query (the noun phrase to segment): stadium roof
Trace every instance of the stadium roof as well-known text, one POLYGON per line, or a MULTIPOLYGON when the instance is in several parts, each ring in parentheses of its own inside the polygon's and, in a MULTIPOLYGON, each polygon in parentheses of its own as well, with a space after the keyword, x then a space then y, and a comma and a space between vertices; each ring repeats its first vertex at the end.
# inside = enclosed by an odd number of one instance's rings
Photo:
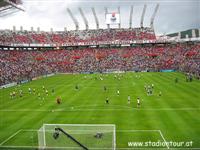
POLYGON ((92 14, 91 7, 95 8, 97 16, 99 20, 99 24, 100 28, 106 28, 105 19, 105 15, 104 8, 107 7, 109 11, 115 11, 119 5, 121 9, 121 27, 127 28, 129 25, 130 6, 133 5, 133 26, 138 27, 140 20, 144 4, 147 4, 147 8, 146 13, 144 19, 144 26, 149 25, 150 19, 154 9, 157 3, 159 3, 160 7, 156 16, 154 25, 156 34, 159 35, 173 33, 193 28, 200 28, 200 15, 196 15, 200 13, 200 0, 175 0, 177 1, 169 0, 117 0, 23 0, 23 5, 27 11, 23 12, 18 12, 8 17, 1 17, 0 19, 1 29, 12 29, 14 25, 19 30, 21 25, 26 30, 30 30, 32 26, 35 31, 37 27, 40 27, 40 30, 49 31, 51 27, 56 31, 63 31, 65 26, 69 30, 75 30, 74 24, 67 11, 69 7, 73 14, 79 22, 80 29, 86 29, 82 18, 78 10, 80 6, 89 22, 89 29, 95 29, 96 27, 94 17, 92 14))
POLYGON ((0 7, 4 7, 8 5, 8 3, 3 0, 1 0, 0 3, 0 7))
POLYGON ((20 0, 0 0, 0 17, 3 17, 9 15, 13 13, 22 10, 20 11, 24 11, 24 9, 20 6, 22 3, 22 1, 20 0))
MULTIPOLYGON (((199 29, 191 29, 183 31, 180 32, 181 38, 186 38, 186 36, 187 34, 189 38, 192 38, 192 30, 194 30, 195 34, 199 37, 200 37, 200 33, 199 29)), ((171 37, 175 37, 178 36, 179 33, 175 32, 177 33, 168 34, 167 36, 171 37)))

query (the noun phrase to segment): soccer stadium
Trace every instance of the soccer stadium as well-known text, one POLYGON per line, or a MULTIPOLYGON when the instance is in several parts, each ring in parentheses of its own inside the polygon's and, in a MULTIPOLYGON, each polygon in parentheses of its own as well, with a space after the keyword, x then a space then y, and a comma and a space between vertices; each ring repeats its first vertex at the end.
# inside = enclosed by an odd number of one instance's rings
POLYGON ((0 150, 7 150, 121 150, 176 149, 185 150, 200 149, 200 4, 198 0, 167 1, 157 0, 134 1, 96 0, 80 1, 64 0, 0 0, 0 150))

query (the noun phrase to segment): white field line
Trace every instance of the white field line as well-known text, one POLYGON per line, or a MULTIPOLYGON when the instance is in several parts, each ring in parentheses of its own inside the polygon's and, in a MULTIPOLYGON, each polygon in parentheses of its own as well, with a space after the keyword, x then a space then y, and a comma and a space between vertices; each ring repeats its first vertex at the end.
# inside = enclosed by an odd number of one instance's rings
MULTIPOLYGON (((21 133, 22 132, 31 132, 40 131, 36 129, 29 129, 31 130, 27 129, 22 129, 21 133)), ((89 131, 94 131, 95 132, 100 130, 66 130, 69 131, 80 131, 80 132, 84 131, 88 132, 89 131)), ((52 129, 47 129, 49 130, 44 130, 49 132, 53 131, 53 132, 56 130, 52 129)), ((110 132, 113 130, 102 130, 106 132, 110 131, 110 132)))
POLYGON ((40 130, 34 129, 21 129, 21 132, 35 132, 40 130))
POLYGON ((113 149, 116 150, 116 125, 114 125, 113 134, 113 149))
POLYGON ((169 149, 168 143, 166 141, 160 129, 159 132, 165 143, 166 143, 167 149, 169 149))
MULTIPOLYGON (((116 130, 116 132, 160 132, 160 130, 116 130)), ((21 129, 21 132, 33 132, 40 131, 38 129, 21 129)), ((93 130, 68 130, 71 131, 95 131, 93 130)), ((48 131, 55 131, 53 130, 45 130, 48 131)), ((107 130, 110 131, 112 130, 107 130)))
MULTIPOLYGON (((98 130, 67 130, 68 133, 74 135, 82 135, 80 134, 85 135, 87 135, 96 134, 97 132, 106 133, 104 134, 109 133, 113 133, 113 131, 109 130, 108 131, 102 130, 104 131, 98 130)), ((23 130, 20 132, 37 132, 40 130, 23 130)), ((45 133, 53 133, 56 131, 54 130, 45 130, 45 133)))
POLYGON ((19 130, 13 134, 5 140, 4 141, 0 143, 0 146, 7 142, 8 141, 15 136, 20 132, 21 132, 21 129, 19 130))
POLYGON ((0 112, 80 112, 78 111, 82 112, 87 111, 85 112, 90 111, 131 111, 135 110, 140 111, 193 111, 200 110, 200 108, 138 108, 140 109, 136 108, 132 108, 128 109, 127 108, 121 109, 123 108, 117 109, 113 109, 115 108, 109 109, 110 108, 106 109, 108 108, 102 109, 97 109, 99 108, 95 109, 96 108, 92 109, 75 109, 69 108, 67 109, 1 109, 0 112))
POLYGON ((159 130, 118 130, 115 132, 159 132, 159 130))
POLYGON ((101 126, 99 127, 103 126, 101 127, 106 126, 113 127, 116 125, 112 124, 42 124, 45 126, 56 126, 54 125, 59 126, 68 126, 66 127, 71 126, 95 126, 93 127, 98 126, 98 127, 101 126))
MULTIPOLYGON (((31 149, 35 148, 33 149, 37 149, 40 147, 36 146, 0 146, 0 148, 20 148, 18 149, 22 148, 31 149)), ((77 149, 75 148, 80 149, 80 147, 79 147, 47 147, 44 149, 72 149, 70 148, 77 149)), ((144 150, 148 149, 152 150, 154 148, 117 148, 117 150, 134 150, 132 149, 136 150, 139 149, 144 150)), ((174 148, 172 149, 183 150, 199 150, 200 148, 174 148)), ((103 150, 101 149, 106 150, 112 150, 112 148, 93 148, 90 150, 103 150)), ((166 150, 166 148, 158 148, 161 149, 166 150)))
MULTIPOLYGON (((72 132, 75 131, 79 133, 70 133, 73 134, 77 134, 92 133, 96 133, 98 131, 100 132, 100 130, 67 130, 68 132, 72 132)), ((115 132, 158 132, 161 130, 118 130, 115 132)), ((36 132, 40 130, 34 129, 22 129, 21 132, 36 132)), ((110 133, 113 131, 109 130, 102 130, 101 132, 104 133, 110 133)), ((49 133, 56 131, 54 130, 46 130, 46 132, 51 132, 49 133)))

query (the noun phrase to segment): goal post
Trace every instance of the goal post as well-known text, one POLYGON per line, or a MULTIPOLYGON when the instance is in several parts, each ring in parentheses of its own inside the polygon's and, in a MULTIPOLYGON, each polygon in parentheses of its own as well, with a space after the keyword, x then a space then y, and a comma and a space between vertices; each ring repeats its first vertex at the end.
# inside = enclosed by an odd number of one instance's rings
POLYGON ((83 149, 87 150, 88 149, 90 150, 95 149, 95 150, 99 149, 116 150, 116 128, 114 124, 43 124, 41 128, 38 131, 38 146, 39 150, 50 149, 71 149, 69 150, 78 149, 83 149))

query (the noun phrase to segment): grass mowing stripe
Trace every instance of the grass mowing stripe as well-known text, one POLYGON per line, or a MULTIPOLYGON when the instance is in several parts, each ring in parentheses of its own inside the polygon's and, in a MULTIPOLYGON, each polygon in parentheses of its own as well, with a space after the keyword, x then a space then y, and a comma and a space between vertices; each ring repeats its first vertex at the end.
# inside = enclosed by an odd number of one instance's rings
MULTIPOLYGON (((170 112, 169 112, 165 115, 169 116, 167 120, 171 123, 168 128, 170 127, 174 127, 179 134, 181 134, 181 137, 185 137, 186 139, 187 135, 187 127, 188 129, 190 128, 186 121, 183 119, 181 114, 179 115, 177 111, 172 111, 170 112), (179 124, 180 124, 181 124, 182 128, 179 127, 179 124), (177 123, 175 122, 179 122, 179 123, 178 125, 177 123), (173 123, 174 125, 174 126, 172 125, 173 123)), ((170 105, 169 104, 170 101, 163 101, 162 105, 163 103, 165 107, 170 105)), ((164 134, 169 136, 171 133, 170 134, 168 130, 168 133, 169 134, 164 134)), ((167 131, 167 130, 163 130, 166 131, 167 131)), ((172 86, 171 88, 173 88, 172 86)), ((172 138, 171 140, 173 140, 172 138)))
MULTIPOLYGON (((5 99, 1 100, 0 113, 1 141, 6 140, 8 134, 11 135, 23 126, 25 129, 39 129, 43 123, 71 123, 69 124, 78 123, 107 123, 116 124, 117 129, 123 130, 130 129, 134 130, 145 129, 152 129, 161 130, 167 141, 171 140, 180 141, 192 140, 196 143, 190 148, 200 147, 199 138, 200 130, 198 126, 200 122, 198 118, 200 110, 199 104, 198 87, 200 82, 196 80, 190 83, 186 83, 183 74, 177 73, 125 73, 120 81, 114 78, 114 74, 102 75, 104 80, 99 80, 100 75, 57 75, 52 77, 31 82, 22 86, 25 91, 29 86, 34 87, 40 87, 43 85, 49 89, 55 86, 55 95, 49 96, 50 100, 46 100, 44 104, 40 106, 38 101, 31 95, 27 95, 30 101, 24 100, 11 103, 12 101, 5 99), (144 89, 145 82, 146 84, 155 84, 154 95, 148 97, 144 89), (136 109, 136 99, 138 96, 143 100, 141 109, 136 109), (57 105, 54 98, 58 95, 63 97, 63 102, 61 105, 57 105), (106 95, 110 98, 112 104, 108 105, 104 104, 106 95), (130 109, 127 103, 127 95, 131 94, 131 100, 130 109), (78 93, 74 89, 75 84, 80 84, 81 89, 78 93), (103 86, 105 85, 109 88, 108 92, 103 92, 103 86), (180 82, 175 86, 174 80, 177 76, 180 82), (119 87, 120 92, 120 96, 117 96, 116 91, 119 87), (160 97, 157 95, 160 90, 164 94, 160 97), (95 76, 99 79, 95 81, 95 76)), ((117 139, 117 148, 127 149, 127 139, 131 139, 131 137, 124 137, 120 135, 117 139)), ((15 88, 10 88, 1 90, 0 91, 5 97, 9 97, 9 92, 15 88)), ((29 134, 35 138, 30 143, 37 146, 37 136, 31 133, 29 134)), ((21 139, 19 143, 29 144, 30 138, 28 136, 26 140, 21 139)), ((156 134, 148 135, 151 140, 159 139, 156 134)), ((137 140, 143 140, 143 134, 137 140)), ((8 142, 11 144, 12 140, 8 142)))

